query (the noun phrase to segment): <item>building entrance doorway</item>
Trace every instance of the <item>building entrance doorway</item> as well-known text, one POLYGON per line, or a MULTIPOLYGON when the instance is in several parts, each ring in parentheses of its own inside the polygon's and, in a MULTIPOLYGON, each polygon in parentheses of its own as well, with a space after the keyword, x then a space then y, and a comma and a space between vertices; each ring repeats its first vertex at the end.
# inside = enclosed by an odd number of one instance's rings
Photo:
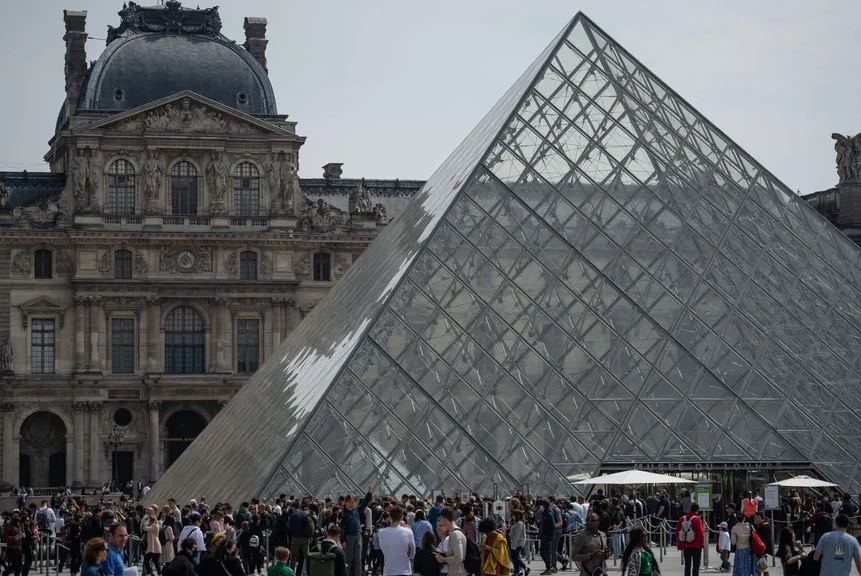
POLYGON ((134 479, 134 451, 118 451, 114 454, 113 463, 112 478, 116 479, 119 486, 124 486, 129 481, 134 479))
POLYGON ((206 420, 199 413, 192 410, 180 410, 171 415, 167 420, 166 425, 165 449, 166 467, 172 465, 191 443, 203 430, 207 424, 206 420))
POLYGON ((23 486, 36 487, 57 487, 66 485, 66 426, 57 415, 50 412, 36 412, 28 417, 22 424, 20 432, 19 484, 23 486))

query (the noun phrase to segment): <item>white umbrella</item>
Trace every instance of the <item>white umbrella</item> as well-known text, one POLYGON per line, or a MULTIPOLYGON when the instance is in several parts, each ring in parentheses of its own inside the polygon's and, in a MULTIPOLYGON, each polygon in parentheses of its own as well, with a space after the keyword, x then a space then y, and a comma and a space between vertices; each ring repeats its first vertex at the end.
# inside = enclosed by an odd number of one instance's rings
POLYGON ((636 469, 609 474, 602 475, 597 477, 571 482, 575 485, 632 485, 655 484, 661 485, 668 484, 694 484, 694 481, 674 476, 653 473, 636 469))
POLYGON ((772 483, 769 485, 785 487, 812 488, 835 487, 839 485, 833 483, 821 480, 804 475, 800 475, 784 480, 772 483))

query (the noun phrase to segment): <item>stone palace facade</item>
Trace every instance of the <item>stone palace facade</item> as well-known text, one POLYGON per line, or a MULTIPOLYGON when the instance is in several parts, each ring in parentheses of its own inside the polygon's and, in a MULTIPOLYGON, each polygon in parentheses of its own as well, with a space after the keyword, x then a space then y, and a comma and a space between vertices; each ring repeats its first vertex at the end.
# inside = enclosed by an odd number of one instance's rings
POLYGON ((85 12, 64 11, 66 95, 46 157, 50 173, 0 172, 0 360, 0 486, 97 486, 110 479, 155 481, 325 294, 423 183, 418 181, 342 179, 340 163, 325 165, 323 179, 298 178, 299 153, 304 140, 289 117, 278 113, 266 69, 266 19, 246 17, 244 46, 223 37, 218 9, 190 9, 170 0, 160 6, 123 5, 118 28, 109 27, 106 49, 93 64, 86 64, 85 12))

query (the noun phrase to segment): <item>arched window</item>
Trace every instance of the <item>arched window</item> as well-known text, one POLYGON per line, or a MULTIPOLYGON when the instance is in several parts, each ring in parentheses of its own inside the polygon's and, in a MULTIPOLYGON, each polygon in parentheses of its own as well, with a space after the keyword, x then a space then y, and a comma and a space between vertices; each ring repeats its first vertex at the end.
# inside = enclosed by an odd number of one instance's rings
POLYGON ((198 180, 197 171, 192 163, 185 161, 180 161, 173 166, 171 173, 171 198, 172 214, 177 215, 197 215, 198 193, 198 180))
POLYGON ((52 279, 52 252, 48 249, 38 249, 34 251, 34 277, 37 279, 52 279))
POLYGON ((249 162, 243 162, 236 167, 234 173, 234 183, 233 187, 234 199, 234 209, 235 215, 240 216, 253 217, 259 215, 260 207, 260 185, 259 172, 256 166, 249 162))
POLYGON ((257 280, 257 256, 256 252, 250 251, 244 251, 240 253, 240 280, 257 280))
POLYGON ((129 161, 122 159, 117 159, 109 166, 107 177, 107 198, 105 212, 113 214, 133 214, 135 210, 135 175, 134 168, 129 161))
POLYGON ((198 313, 191 307, 177 307, 169 313, 165 321, 165 373, 204 373, 204 359, 205 339, 204 322, 198 313))
POLYGON ((331 258, 330 254, 323 252, 313 254, 313 280, 318 281, 331 281, 331 258))
POLYGON ((114 256, 114 279, 132 279, 132 256, 131 251, 124 249, 115 251, 114 256))

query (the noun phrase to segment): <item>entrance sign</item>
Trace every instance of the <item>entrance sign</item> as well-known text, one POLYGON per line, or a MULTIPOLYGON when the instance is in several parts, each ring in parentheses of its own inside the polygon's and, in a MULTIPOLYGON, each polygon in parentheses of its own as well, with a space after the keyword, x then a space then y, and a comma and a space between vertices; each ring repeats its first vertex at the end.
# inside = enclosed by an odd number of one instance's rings
POLYGON ((780 508, 779 501, 779 486, 773 485, 766 485, 764 488, 764 505, 766 510, 774 510, 780 508))
POLYGON ((712 487, 711 483, 697 483, 695 490, 695 500, 701 510, 712 510, 712 487))

